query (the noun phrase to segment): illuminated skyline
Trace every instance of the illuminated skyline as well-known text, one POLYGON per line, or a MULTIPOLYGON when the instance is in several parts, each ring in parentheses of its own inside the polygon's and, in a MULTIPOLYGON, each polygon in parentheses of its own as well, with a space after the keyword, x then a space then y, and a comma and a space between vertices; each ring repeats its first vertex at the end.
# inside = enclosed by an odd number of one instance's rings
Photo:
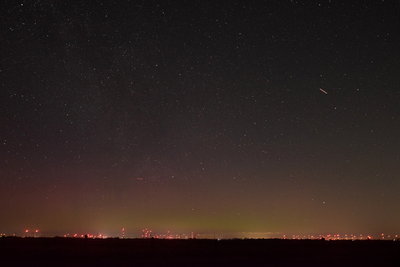
POLYGON ((230 1, 161 2, 135 1, 100 1, 73 3, 62 1, 10 1, 2 4, 0 54, 0 208, 3 215, 0 224, 0 232, 20 233, 26 229, 38 229, 49 234, 78 233, 118 233, 122 227, 135 234, 145 227, 158 232, 194 233, 289 233, 294 234, 335 233, 392 234, 400 232, 400 151, 400 78, 399 1, 373 1, 358 3, 333 1, 270 1, 266 2, 230 1))

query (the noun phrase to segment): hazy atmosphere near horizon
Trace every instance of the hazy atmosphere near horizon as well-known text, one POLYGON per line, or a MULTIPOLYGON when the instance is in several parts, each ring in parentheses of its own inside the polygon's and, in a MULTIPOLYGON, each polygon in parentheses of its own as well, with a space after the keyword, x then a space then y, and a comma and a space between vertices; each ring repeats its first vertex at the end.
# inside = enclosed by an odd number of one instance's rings
POLYGON ((0 212, 0 233, 21 235, 25 229, 39 229, 43 235, 58 235, 66 233, 101 233, 116 237, 124 227, 128 236, 139 236, 143 227, 159 232, 215 234, 235 237, 272 237, 287 234, 336 233, 400 233, 400 19, 399 1, 138 1, 87 1, 35 0, 31 1, 2 1, 0 5, 0 212))

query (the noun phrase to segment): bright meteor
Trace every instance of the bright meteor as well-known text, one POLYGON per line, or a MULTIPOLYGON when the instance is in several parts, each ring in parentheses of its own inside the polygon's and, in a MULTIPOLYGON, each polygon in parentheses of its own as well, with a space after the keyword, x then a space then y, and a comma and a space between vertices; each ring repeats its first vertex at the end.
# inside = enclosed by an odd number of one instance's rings
POLYGON ((329 93, 325 90, 321 88, 318 89, 325 94, 327 94, 329 93))

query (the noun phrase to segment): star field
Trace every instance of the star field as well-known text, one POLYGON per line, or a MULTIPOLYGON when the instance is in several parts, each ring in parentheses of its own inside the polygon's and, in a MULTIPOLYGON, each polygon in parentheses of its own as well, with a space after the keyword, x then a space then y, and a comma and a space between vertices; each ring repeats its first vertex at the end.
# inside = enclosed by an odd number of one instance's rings
POLYGON ((5 216, 0 223, 1 231, 16 232, 28 226, 39 227, 50 234, 72 231, 100 231, 114 233, 124 226, 133 232, 145 227, 164 230, 207 232, 268 232, 275 233, 368 232, 399 232, 400 146, 400 96, 399 3, 395 1, 168 1, 104 1, 78 2, 38 1, 4 1, 1 5, 0 62, 0 207, 5 216))

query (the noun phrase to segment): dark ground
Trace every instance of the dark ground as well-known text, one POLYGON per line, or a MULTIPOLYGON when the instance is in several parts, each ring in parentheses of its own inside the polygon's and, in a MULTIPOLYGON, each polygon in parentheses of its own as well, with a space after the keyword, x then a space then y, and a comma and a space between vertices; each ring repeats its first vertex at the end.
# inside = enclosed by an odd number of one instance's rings
POLYGON ((337 241, 303 240, 187 240, 133 239, 76 239, 54 238, 0 238, 0 266, 77 266, 171 266, 230 266, 234 265, 245 266, 400 266, 400 242, 388 241, 337 241))

